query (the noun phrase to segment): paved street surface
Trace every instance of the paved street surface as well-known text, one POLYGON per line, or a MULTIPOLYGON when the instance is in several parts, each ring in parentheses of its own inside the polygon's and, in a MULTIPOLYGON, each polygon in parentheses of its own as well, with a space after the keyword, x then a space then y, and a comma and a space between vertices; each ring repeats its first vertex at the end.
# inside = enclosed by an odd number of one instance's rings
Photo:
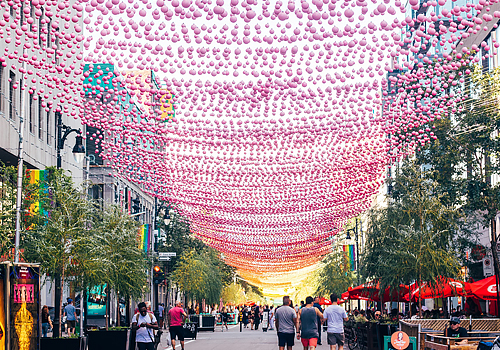
MULTIPOLYGON (((222 332, 219 326, 215 332, 199 332, 196 340, 190 339, 186 339, 185 344, 185 350, 217 350, 226 349, 249 350, 278 350, 277 335, 275 330, 264 332, 259 327, 258 331, 243 328, 243 332, 239 333, 239 326, 229 326, 229 331, 222 332)), ((170 335, 166 331, 162 337, 162 341, 158 347, 158 350, 172 350, 172 346, 166 346, 166 340, 170 335)), ((322 334, 325 341, 322 346, 318 346, 318 350, 322 349, 327 350, 326 341, 324 334, 322 334)), ((303 348, 299 341, 295 340, 295 345, 294 349, 301 349, 303 348)), ((180 345, 178 341, 176 343, 176 350, 180 349, 180 345)))

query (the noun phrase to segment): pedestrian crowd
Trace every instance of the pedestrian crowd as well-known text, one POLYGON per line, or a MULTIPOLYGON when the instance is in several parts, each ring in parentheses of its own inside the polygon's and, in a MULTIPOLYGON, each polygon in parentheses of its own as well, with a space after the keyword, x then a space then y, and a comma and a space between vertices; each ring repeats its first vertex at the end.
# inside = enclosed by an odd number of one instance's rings
POLYGON ((274 313, 274 321, 277 332, 279 350, 285 350, 283 349, 291 350, 295 343, 295 338, 301 341, 304 350, 315 350, 318 345, 322 345, 321 340, 321 330, 322 326, 326 321, 327 329, 327 334, 326 338, 331 350, 343 350, 344 340, 344 321, 349 320, 346 311, 338 305, 339 300, 337 295, 333 293, 330 296, 332 304, 323 310, 319 302, 319 298, 307 297, 305 302, 301 302, 301 306, 294 306, 289 296, 283 297, 283 305, 277 307, 274 313))

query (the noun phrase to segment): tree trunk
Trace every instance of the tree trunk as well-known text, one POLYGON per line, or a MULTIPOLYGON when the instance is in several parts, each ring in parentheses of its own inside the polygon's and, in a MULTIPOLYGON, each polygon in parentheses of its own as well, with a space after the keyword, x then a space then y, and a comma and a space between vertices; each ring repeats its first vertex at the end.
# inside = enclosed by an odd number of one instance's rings
POLYGON ((419 293, 418 304, 418 308, 419 318, 422 318, 422 309, 421 304, 422 299, 421 286, 422 281, 421 280, 421 274, 419 274, 419 293))
POLYGON ((490 224, 491 228, 491 246, 494 264, 494 268, 496 279, 496 286, 497 294, 496 298, 497 304, 497 317, 500 317, 500 292, 499 288, 500 280, 499 272, 500 274, 499 264, 499 260, 498 253, 496 247, 497 243, 496 224, 496 214, 491 220, 490 224))
POLYGON ((58 312, 59 317, 59 321, 58 328, 59 336, 62 337, 61 329, 62 327, 62 314, 61 305, 63 305, 63 292, 64 284, 65 270, 63 265, 62 272, 60 279, 59 287, 60 291, 59 296, 59 306, 58 310, 55 311, 58 312))
POLYGON ((105 291, 106 298, 105 307, 105 330, 108 331, 109 329, 109 318, 110 320, 109 311, 110 300, 109 286, 106 286, 105 291))
POLYGON ((121 326, 121 316, 120 301, 118 293, 116 293, 117 303, 116 301, 117 311, 117 315, 116 326, 119 327, 121 326))

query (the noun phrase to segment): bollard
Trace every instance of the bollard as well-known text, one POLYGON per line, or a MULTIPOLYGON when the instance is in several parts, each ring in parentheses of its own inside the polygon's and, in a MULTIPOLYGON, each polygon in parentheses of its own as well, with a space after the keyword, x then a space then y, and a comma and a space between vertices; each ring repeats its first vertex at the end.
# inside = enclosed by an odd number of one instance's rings
POLYGON ((239 322, 240 326, 240 332, 242 332, 242 322, 239 322))

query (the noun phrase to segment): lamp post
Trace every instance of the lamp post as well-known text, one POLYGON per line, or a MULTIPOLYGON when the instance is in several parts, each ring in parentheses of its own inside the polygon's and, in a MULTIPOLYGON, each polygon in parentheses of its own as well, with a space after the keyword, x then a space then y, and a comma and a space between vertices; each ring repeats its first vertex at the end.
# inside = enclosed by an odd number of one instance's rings
POLYGON ((57 118, 57 169, 61 169, 62 163, 61 151, 64 147, 64 144, 68 136, 74 132, 78 134, 75 138, 75 144, 72 151, 74 158, 77 163, 81 163, 86 156, 85 152, 85 148, 83 144, 83 138, 81 135, 82 133, 80 129, 74 129, 62 123, 62 115, 60 112, 56 112, 57 118))
MULTIPOLYGON (((61 169, 62 163, 61 151, 64 147, 64 144, 70 134, 74 132, 78 135, 75 138, 75 144, 72 151, 74 158, 77 163, 81 163, 85 157, 85 148, 83 145, 83 140, 81 129, 74 129, 62 123, 62 115, 60 112, 56 112, 57 122, 57 169, 61 169)), ((61 290, 61 276, 58 274, 54 276, 55 291, 54 289, 55 305, 54 328, 53 326, 54 337, 60 337, 60 324, 61 302, 62 295, 61 290)))
MULTIPOLYGON (((352 231, 354 232, 355 236, 356 256, 356 267, 357 283, 358 287, 360 285, 360 281, 359 260, 359 249, 358 228, 358 218, 355 218, 355 229, 349 229, 347 230, 346 239, 351 239, 351 237, 349 232, 352 231)), ((360 310, 360 301, 358 298, 358 310, 360 310)))
MULTIPOLYGON (((168 226, 170 222, 169 208, 162 203, 158 208, 158 200, 155 196, 155 209, 154 214, 155 212, 154 225, 154 233, 155 231, 154 239, 155 239, 153 247, 155 252, 158 252, 159 245, 158 242, 160 232, 158 222, 159 217, 161 212, 165 211, 163 218, 165 225, 168 226)), ((158 300, 159 288, 158 283, 153 282, 153 293, 155 316, 158 310, 158 300)))

